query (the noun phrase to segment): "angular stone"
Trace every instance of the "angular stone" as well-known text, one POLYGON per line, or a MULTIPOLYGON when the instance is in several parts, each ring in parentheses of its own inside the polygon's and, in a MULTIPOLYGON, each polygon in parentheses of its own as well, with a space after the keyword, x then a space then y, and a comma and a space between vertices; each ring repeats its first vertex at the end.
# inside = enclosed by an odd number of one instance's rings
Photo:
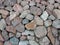
POLYGON ((40 17, 36 16, 35 15, 34 19, 37 25, 43 25, 43 21, 40 17))
POLYGON ((5 40, 4 45, 12 45, 10 41, 6 41, 5 40))
POLYGON ((23 10, 22 6, 18 4, 15 4, 13 7, 14 11, 21 13, 23 10))
POLYGON ((15 27, 16 30, 20 32, 23 32, 25 30, 24 25, 20 23, 20 24, 15 27))
POLYGON ((60 20, 56 19, 55 21, 54 19, 52 26, 56 28, 60 28, 60 20))
POLYGON ((17 32, 16 35, 17 38, 21 37, 21 33, 19 32, 17 32))
POLYGON ((6 28, 6 23, 4 19, 1 19, 0 24, 0 30, 4 30, 5 26, 6 28))
POLYGON ((47 19, 49 15, 47 12, 48 11, 44 11, 42 15, 41 16, 41 17, 44 21, 47 20, 47 19))
POLYGON ((38 28, 37 26, 35 30, 34 30, 36 37, 41 38, 45 36, 46 36, 47 32, 46 28, 43 26, 38 26, 38 28))
POLYGON ((31 20, 35 17, 34 16, 30 14, 27 14, 26 19, 31 20))
POLYGON ((4 45, 3 42, 0 41, 0 45, 4 45))
POLYGON ((60 10, 56 9, 55 10, 54 8, 53 13, 57 19, 60 19, 60 10))
POLYGON ((30 40, 29 41, 30 45, 39 45, 36 41, 30 40))
POLYGON ((32 29, 30 30, 34 30, 36 26, 36 24, 34 20, 29 23, 24 26, 29 30, 32 29))
POLYGON ((20 40, 19 45, 28 45, 28 41, 21 41, 20 40))
POLYGON ((48 38, 46 36, 44 37, 43 38, 39 40, 40 45, 49 45, 50 42, 48 38))
POLYGON ((16 33, 16 29, 12 26, 6 26, 6 30, 9 32, 11 32, 15 34, 16 33))
POLYGON ((32 6, 36 5, 35 4, 35 2, 34 1, 30 1, 29 5, 32 6))
POLYGON ((0 33, 0 41, 4 41, 4 39, 0 33))
POLYGON ((10 41, 12 45, 18 45, 19 44, 19 40, 15 37, 11 37, 13 38, 10 38, 10 41))

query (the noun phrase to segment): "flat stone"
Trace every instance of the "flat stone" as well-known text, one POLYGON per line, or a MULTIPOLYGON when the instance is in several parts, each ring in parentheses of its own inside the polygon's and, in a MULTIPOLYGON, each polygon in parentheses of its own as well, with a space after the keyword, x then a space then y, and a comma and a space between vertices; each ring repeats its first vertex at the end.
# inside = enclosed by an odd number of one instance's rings
POLYGON ((30 40, 29 41, 30 45, 39 45, 36 41, 30 40))
POLYGON ((19 44, 19 40, 15 37, 11 37, 13 38, 10 38, 10 41, 12 45, 18 45, 19 44))
POLYGON ((4 41, 4 39, 0 33, 0 41, 4 41))
POLYGON ((47 20, 47 19, 49 15, 45 10, 41 16, 40 16, 44 21, 47 20))
POLYGON ((16 35, 17 38, 21 37, 21 33, 19 32, 17 32, 16 35))
POLYGON ((13 33, 9 33, 9 38, 16 36, 13 34, 13 33))
POLYGON ((44 37, 47 33, 47 31, 45 27, 43 26, 38 26, 38 28, 37 26, 35 30, 34 30, 36 37, 40 38, 44 37))
POLYGON ((56 9, 54 9, 53 12, 56 18, 59 19, 60 19, 60 10, 56 9))
POLYGON ((20 24, 15 27, 16 30, 20 32, 23 32, 25 30, 24 25, 20 23, 20 24))
POLYGON ((35 2, 34 1, 30 1, 29 5, 32 6, 36 5, 35 4, 35 2))
POLYGON ((44 37, 39 40, 39 44, 42 45, 49 45, 50 42, 48 38, 46 36, 44 37))
POLYGON ((0 30, 4 30, 5 26, 6 28, 6 23, 4 19, 1 19, 0 24, 0 30))
POLYGON ((24 26, 29 30, 34 30, 36 26, 36 24, 34 20, 29 23, 24 26))
POLYGON ((19 24, 20 22, 21 24, 22 19, 20 17, 16 17, 16 19, 15 17, 13 21, 12 19, 12 25, 15 26, 19 24))
POLYGON ((56 28, 60 28, 60 20, 56 19, 55 21, 54 19, 52 26, 56 28))
POLYGON ((24 30, 26 31, 22 32, 22 35, 27 35, 28 36, 29 35, 34 36, 34 32, 32 31, 24 30))
POLYGON ((28 10, 29 9, 29 5, 25 5, 23 8, 23 10, 28 10))
POLYGON ((10 41, 6 41, 5 40, 4 45, 12 45, 10 41))
POLYGON ((30 14, 29 13, 26 17, 26 19, 31 20, 35 17, 34 16, 30 14))
POLYGON ((21 13, 23 10, 22 6, 18 4, 15 4, 13 7, 14 11, 21 13))
POLYGON ((35 15, 34 19, 37 25, 43 25, 43 21, 40 17, 36 16, 35 15))
POLYGON ((0 45, 3 45, 3 42, 0 41, 0 45))
POLYGON ((52 21, 50 20, 46 20, 44 23, 45 26, 47 27, 52 25, 52 21))
POLYGON ((20 40, 19 45, 28 45, 28 41, 21 41, 20 40))
POLYGON ((40 15, 42 13, 41 9, 34 6, 31 6, 30 9, 31 13, 35 15, 40 15))
POLYGON ((11 32, 15 34, 16 33, 16 29, 12 26, 6 26, 6 30, 9 32, 11 32))

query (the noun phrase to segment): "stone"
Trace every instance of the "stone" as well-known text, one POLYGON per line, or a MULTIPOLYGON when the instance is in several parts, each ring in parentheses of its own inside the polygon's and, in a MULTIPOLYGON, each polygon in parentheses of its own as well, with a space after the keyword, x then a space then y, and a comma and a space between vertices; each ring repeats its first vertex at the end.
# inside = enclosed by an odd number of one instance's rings
POLYGON ((22 6, 18 4, 15 4, 13 7, 14 11, 21 13, 23 10, 22 6))
POLYGON ((5 0, 0 0, 0 4, 2 4, 4 1, 5 0))
POLYGON ((6 23, 4 19, 1 19, 0 24, 0 30, 4 30, 5 26, 6 28, 6 23))
POLYGON ((6 26, 6 30, 9 32, 11 32, 15 34, 16 32, 16 31, 15 27, 11 26, 6 26))
POLYGON ((5 40, 4 45, 12 45, 10 41, 6 41, 5 40))
POLYGON ((39 40, 39 44, 42 45, 49 45, 50 42, 48 38, 46 36, 44 37, 43 38, 39 40))
POLYGON ((60 3, 60 0, 54 0, 59 3, 60 3))
POLYGON ((14 34, 13 33, 9 33, 9 38, 14 37, 14 34))
POLYGON ((39 45, 36 41, 30 40, 29 41, 30 45, 39 45))
POLYGON ((40 3, 42 1, 40 0, 35 0, 35 2, 40 3))
POLYGON ((1 16, 0 14, 0 18, 1 20, 1 16))
POLYGON ((23 10, 28 10, 29 9, 29 5, 25 5, 23 8, 23 10))
POLYGON ((46 20, 44 23, 45 26, 47 27, 52 25, 52 21, 50 20, 46 20))
POLYGON ((1 13, 3 18, 6 18, 8 16, 9 12, 7 10, 1 9, 0 8, 0 13, 1 13))
POLYGON ((29 6, 34 6, 35 4, 35 2, 34 1, 30 1, 29 6))
POLYGON ((34 30, 36 26, 36 24, 34 20, 31 21, 31 22, 25 25, 25 27, 29 30, 34 30))
POLYGON ((30 10, 26 10, 22 12, 20 16, 20 18, 25 18, 27 15, 28 14, 30 13, 30 10))
POLYGON ((13 21, 12 19, 12 25, 15 26, 19 24, 20 22, 21 24, 22 19, 20 17, 16 17, 16 19, 15 17, 13 21))
POLYGON ((25 24, 29 23, 29 20, 28 19, 24 19, 23 18, 22 23, 25 24))
POLYGON ((33 20, 34 16, 30 14, 27 14, 26 19, 31 20, 33 20))
POLYGON ((9 39, 8 32, 5 30, 2 31, 2 35, 4 39, 4 40, 8 40, 9 39))
POLYGON ((32 31, 24 30, 26 31, 22 32, 22 35, 27 35, 28 36, 29 35, 34 36, 34 32, 32 31))
POLYGON ((60 28, 60 20, 56 19, 55 21, 54 19, 52 26, 56 28, 60 28))
POLYGON ((18 45, 19 44, 19 40, 15 37, 11 37, 13 38, 10 38, 10 41, 12 45, 18 45))
POLYGON ((15 27, 16 30, 20 32, 23 32, 25 30, 24 25, 20 23, 20 24, 15 27))
POLYGON ((16 35, 17 38, 21 37, 21 33, 19 32, 17 32, 16 35))
POLYGON ((25 41, 21 41, 20 40, 19 45, 28 45, 28 41, 27 40, 25 41))
POLYGON ((2 35, 0 33, 0 41, 4 41, 4 39, 2 35))
POLYGON ((39 26, 35 28, 37 29, 34 30, 34 32, 36 36, 36 37, 41 38, 45 36, 46 36, 47 32, 46 28, 43 26, 39 26))
POLYGON ((55 45, 59 45, 60 44, 58 39, 55 40, 55 45))
POLYGON ((56 9, 54 9, 53 12, 54 16, 58 19, 60 19, 60 10, 56 9))
POLYGON ((54 4, 55 0, 48 0, 48 1, 50 4, 54 4))
POLYGON ((35 37, 33 36, 27 36, 27 39, 30 40, 35 40, 35 37))
POLYGON ((36 16, 35 15, 34 19, 37 25, 43 25, 43 21, 40 17, 36 16))
POLYGON ((40 8, 33 6, 31 6, 30 9, 31 13, 35 15, 41 15, 42 12, 40 8))
POLYGON ((52 15, 51 15, 47 18, 50 20, 55 20, 56 18, 52 15))
POLYGON ((51 27, 48 27, 47 30, 48 30, 48 34, 47 35, 51 41, 52 44, 55 45, 55 39, 53 35, 52 34, 51 27))
POLYGON ((40 16, 44 21, 47 20, 47 19, 49 15, 47 12, 48 11, 44 11, 42 15, 40 16))
POLYGON ((54 7, 57 8, 58 8, 59 4, 60 3, 54 3, 54 7))
POLYGON ((20 3, 21 3, 22 0, 17 0, 18 5, 20 3))
POLYGON ((3 45, 3 42, 0 41, 0 45, 3 45))

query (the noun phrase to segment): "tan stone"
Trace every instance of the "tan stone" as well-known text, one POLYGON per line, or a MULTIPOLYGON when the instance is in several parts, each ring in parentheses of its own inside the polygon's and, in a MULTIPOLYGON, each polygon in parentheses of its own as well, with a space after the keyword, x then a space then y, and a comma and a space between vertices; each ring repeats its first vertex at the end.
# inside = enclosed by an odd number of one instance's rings
POLYGON ((31 30, 35 29, 36 25, 35 21, 34 20, 29 23, 24 26, 29 30, 31 29, 31 30))
POLYGON ((4 40, 1 34, 0 35, 0 41, 4 41, 4 40))
POLYGON ((55 39, 53 35, 52 34, 51 27, 48 27, 48 34, 47 35, 51 41, 52 44, 55 45, 55 39))

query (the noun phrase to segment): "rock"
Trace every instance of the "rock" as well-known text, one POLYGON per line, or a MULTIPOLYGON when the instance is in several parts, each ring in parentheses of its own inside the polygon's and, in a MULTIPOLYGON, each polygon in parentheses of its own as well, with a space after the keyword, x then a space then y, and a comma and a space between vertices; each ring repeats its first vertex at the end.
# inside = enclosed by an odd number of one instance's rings
POLYGON ((9 12, 7 10, 1 9, 0 8, 0 13, 1 13, 3 18, 6 18, 8 16, 9 12))
POLYGON ((30 45, 39 45, 36 41, 30 40, 29 41, 30 45))
POLYGON ((46 20, 44 23, 45 26, 47 27, 52 25, 52 21, 50 20, 46 20))
POLYGON ((28 19, 24 19, 23 18, 22 23, 25 24, 29 23, 29 20, 28 19))
POLYGON ((10 38, 10 41, 12 45, 18 45, 19 41, 16 37, 12 37, 14 38, 10 38))
POLYGON ((43 21, 40 17, 36 16, 35 15, 34 19, 37 25, 43 25, 43 21))
POLYGON ((0 41, 4 41, 4 39, 0 33, 0 41))
POLYGON ((14 34, 13 33, 9 33, 9 38, 14 37, 14 34))
POLYGON ((25 25, 25 27, 29 30, 34 30, 36 26, 36 24, 34 20, 31 21, 31 22, 25 25))
POLYGON ((29 35, 34 36, 34 32, 32 31, 24 30, 26 31, 22 32, 22 35, 27 35, 28 36, 29 35))
POLYGON ((6 28, 6 23, 4 19, 1 19, 0 24, 0 30, 4 30, 5 26, 6 28))
POLYGON ((4 45, 3 42, 0 41, 0 45, 4 45))
POLYGON ((0 14, 0 18, 1 20, 1 16, 0 14))
POLYGON ((12 25, 15 26, 19 24, 20 22, 21 24, 22 19, 20 17, 16 17, 16 19, 15 17, 13 21, 12 19, 12 25))
POLYGON ((47 19, 49 15, 45 10, 41 16, 40 16, 44 21, 47 20, 47 19))
POLYGON ((5 0, 0 0, 0 4, 2 4, 4 1, 5 0))
POLYGON ((54 19, 52 26, 56 28, 60 28, 60 20, 56 19, 55 21, 54 19))
POLYGON ((54 3, 54 7, 57 8, 58 8, 59 4, 60 3, 54 3))
POLYGON ((40 0, 35 0, 35 2, 39 3, 40 2, 42 1, 40 0))
POLYGON ((51 41, 52 44, 55 45, 55 40, 54 36, 53 36, 51 31, 51 27, 48 27, 48 34, 47 35, 51 41))
POLYGON ((40 38, 44 37, 47 33, 47 31, 45 27, 43 26, 38 26, 38 28, 37 26, 35 30, 34 30, 36 37, 40 38))
POLYGON ((48 18, 48 19, 53 20, 55 20, 55 17, 52 15, 51 14, 48 18))
POLYGON ((31 13, 35 15, 40 15, 42 12, 40 8, 33 6, 31 6, 30 9, 31 13))
POLYGON ((24 25, 20 23, 20 24, 15 27, 16 30, 20 32, 23 32, 25 30, 24 25))
POLYGON ((21 41, 20 40, 19 45, 28 45, 28 41, 21 41))
POLYGON ((35 17, 34 16, 30 14, 29 13, 26 17, 26 19, 31 20, 35 17))
POLYGON ((39 40, 40 45, 49 45, 50 42, 48 38, 46 36, 44 37, 43 38, 39 40))
POLYGON ((60 0, 54 0, 59 3, 60 3, 60 0))
POLYGON ((48 0, 48 1, 50 4, 54 4, 55 0, 48 0))
POLYGON ((55 45, 59 45, 60 44, 58 39, 55 40, 55 45))
POLYGON ((25 18, 27 15, 28 14, 30 13, 30 10, 26 10, 22 12, 20 16, 20 18, 25 18))
POLYGON ((21 3, 22 0, 17 0, 18 5, 20 3, 21 3))
POLYGON ((35 37, 33 36, 27 36, 27 39, 30 40, 35 40, 35 37))
POLYGON ((35 4, 35 2, 34 1, 30 1, 29 6, 34 6, 35 4))
POLYGON ((9 38, 8 34, 6 30, 3 30, 2 33, 2 37, 3 35, 4 40, 8 40, 9 38))
POLYGON ((29 9, 29 5, 25 5, 23 8, 23 10, 28 10, 29 9))
POLYGON ((22 6, 18 4, 15 4, 13 7, 14 11, 21 13, 23 10, 22 6))
POLYGON ((55 10, 54 8, 53 13, 57 19, 60 19, 60 10, 56 9, 55 10))
POLYGON ((12 45, 10 41, 6 41, 5 40, 4 45, 12 45))
POLYGON ((19 32, 17 32, 16 35, 17 38, 21 37, 21 33, 19 32))
POLYGON ((16 33, 16 29, 12 26, 6 26, 6 30, 9 32, 11 32, 15 34, 16 33))

